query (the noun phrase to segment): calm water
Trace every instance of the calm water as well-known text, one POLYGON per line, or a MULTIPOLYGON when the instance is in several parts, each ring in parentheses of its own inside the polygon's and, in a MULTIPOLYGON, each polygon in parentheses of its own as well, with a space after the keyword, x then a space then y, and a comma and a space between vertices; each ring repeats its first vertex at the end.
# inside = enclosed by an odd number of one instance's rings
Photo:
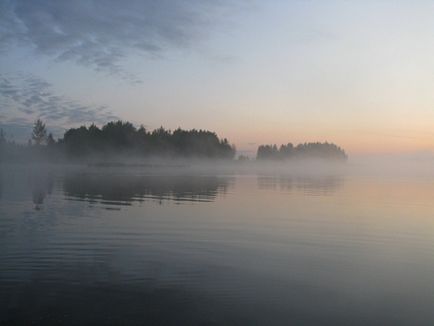
POLYGON ((287 174, 223 174, 217 175, 167 172, 163 170, 84 169, 43 167, 2 167, 0 178, 0 324, 121 325, 434 325, 434 178, 399 178, 336 174, 294 176, 287 174))

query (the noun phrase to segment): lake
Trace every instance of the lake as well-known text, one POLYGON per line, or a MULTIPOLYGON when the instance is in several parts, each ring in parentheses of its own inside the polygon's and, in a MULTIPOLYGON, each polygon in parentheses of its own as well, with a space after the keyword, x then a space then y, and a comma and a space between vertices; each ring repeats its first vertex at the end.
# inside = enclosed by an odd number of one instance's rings
POLYGON ((2 166, 0 177, 0 325, 20 324, 99 325, 434 325, 434 178, 430 176, 392 176, 342 172, 292 174, 274 171, 251 173, 193 171, 187 169, 75 167, 31 166, 2 166))

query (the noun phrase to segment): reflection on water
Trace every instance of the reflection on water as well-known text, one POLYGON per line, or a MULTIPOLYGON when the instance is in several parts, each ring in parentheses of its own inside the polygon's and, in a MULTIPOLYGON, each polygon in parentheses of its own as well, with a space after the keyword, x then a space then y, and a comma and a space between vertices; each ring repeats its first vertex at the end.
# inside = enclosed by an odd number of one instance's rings
POLYGON ((343 178, 335 175, 320 176, 322 175, 308 176, 307 175, 301 176, 291 176, 285 175, 275 176, 277 175, 269 176, 262 175, 257 177, 257 182, 260 189, 270 190, 274 189, 284 191, 293 191, 305 193, 307 195, 330 195, 338 189, 343 184, 343 178))
POLYGON ((33 203, 35 204, 35 209, 38 211, 43 203, 46 196, 52 193, 53 188, 54 184, 54 179, 51 173, 39 173, 32 171, 29 177, 30 177, 29 183, 31 188, 32 194, 33 203))
POLYGON ((65 195, 71 197, 92 202, 97 202, 124 205, 130 204, 136 201, 140 202, 146 199, 158 200, 161 204, 164 200, 172 200, 178 202, 188 201, 189 202, 205 202, 214 200, 219 193, 226 193, 230 180, 226 178, 211 176, 184 176, 124 175, 76 173, 68 175, 63 179, 63 187, 65 195))
POLYGON ((434 219, 434 183, 432 179, 412 179, 370 178, 339 175, 270 176, 243 175, 239 176, 187 175, 172 172, 171 176, 138 169, 128 172, 118 169, 80 170, 74 169, 10 167, 0 169, 0 324, 119 325, 430 325, 434 323, 434 219))
POLYGON ((117 170, 113 171, 109 169, 98 171, 93 170, 85 171, 75 169, 69 170, 51 170, 45 167, 32 168, 24 167, 15 169, 10 167, 0 170, 0 200, 5 183, 7 183, 9 192, 8 197, 13 197, 14 201, 20 200, 26 202, 33 201, 35 211, 42 209, 45 200, 53 191, 56 186, 57 193, 63 193, 64 200, 71 200, 82 201, 94 204, 100 204, 117 206, 130 205, 135 202, 143 202, 147 200, 152 200, 162 204, 169 201, 178 203, 189 202, 207 202, 214 201, 219 194, 225 194, 234 181, 234 177, 222 176, 198 175, 178 175, 172 173, 168 175, 155 174, 128 173, 117 170), (2 175, 6 176, 5 181, 2 180, 2 175))
POLYGON ((2 178, 3 172, 1 168, 0 171, 0 201, 2 197, 3 187, 3 176, 2 178))

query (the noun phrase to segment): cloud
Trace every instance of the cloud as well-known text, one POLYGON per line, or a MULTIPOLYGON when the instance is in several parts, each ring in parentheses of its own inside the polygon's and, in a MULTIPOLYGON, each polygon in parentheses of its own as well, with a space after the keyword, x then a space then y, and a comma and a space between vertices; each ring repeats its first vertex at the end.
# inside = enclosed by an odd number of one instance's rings
POLYGON ((24 0, 2 0, 0 4, 0 48, 5 49, 12 45, 31 46, 38 52, 60 61, 69 61, 101 71, 117 74, 126 75, 121 66, 122 59, 132 53, 159 57, 169 48, 184 48, 190 46, 192 42, 204 36, 206 28, 219 16, 223 16, 229 5, 229 0, 131 0, 127 1, 111 0, 102 0, 98 1, 80 0, 69 1, 49 0, 32 1, 24 0))
POLYGON ((76 101, 74 101, 62 95, 58 95, 53 92, 51 84, 41 79, 31 75, 18 74, 13 76, 0 74, 0 112, 2 121, 15 124, 26 124, 30 123, 36 118, 40 118, 50 124, 66 127, 79 124, 88 123, 93 123, 102 124, 110 120, 118 119, 106 106, 94 106, 84 105, 76 101))

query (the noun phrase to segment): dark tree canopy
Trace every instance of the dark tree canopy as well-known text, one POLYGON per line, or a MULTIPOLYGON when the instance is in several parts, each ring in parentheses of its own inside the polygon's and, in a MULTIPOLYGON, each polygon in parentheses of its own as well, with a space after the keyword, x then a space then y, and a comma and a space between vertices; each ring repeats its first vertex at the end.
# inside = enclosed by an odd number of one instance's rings
POLYGON ((343 161, 347 160, 347 156, 344 150, 332 143, 324 142, 326 143, 315 142, 317 143, 308 143, 300 144, 294 147, 292 143, 288 143, 287 145, 281 145, 279 150, 276 145, 259 145, 257 152, 257 160, 284 160, 296 158, 319 159, 338 160, 343 161))
MULTIPOLYGON (((118 156, 122 157, 199 158, 222 159, 234 159, 236 151, 226 138, 219 138, 215 132, 199 129, 186 130, 178 128, 173 131, 161 127, 151 131, 142 126, 136 128, 132 123, 124 121, 113 121, 99 127, 94 124, 70 129, 65 132, 63 138, 55 140, 52 133, 48 133, 44 123, 39 119, 34 122, 32 137, 27 146, 6 141, 4 131, 0 127, 0 161, 25 161, 31 154, 33 158, 45 159, 61 162, 67 159, 83 158, 101 155, 106 158, 118 156)), ((321 159, 340 161, 347 161, 347 155, 343 149, 332 143, 316 143, 305 143, 295 146, 291 143, 280 145, 260 145, 257 150, 257 160, 321 159)), ((247 161, 248 157, 240 155, 238 161, 247 161)))
POLYGON ((152 131, 148 131, 142 126, 138 129, 128 122, 120 121, 106 123, 101 129, 94 125, 88 127, 84 126, 77 128, 72 128, 65 132, 63 140, 60 141, 68 153, 75 156, 82 156, 90 154, 109 153, 116 153, 129 152, 147 156, 153 155, 158 156, 204 157, 205 158, 224 158, 232 159, 235 154, 235 150, 234 146, 230 145, 227 139, 219 139, 217 135, 213 132, 202 130, 184 130, 179 128, 172 132, 161 127, 152 131))

